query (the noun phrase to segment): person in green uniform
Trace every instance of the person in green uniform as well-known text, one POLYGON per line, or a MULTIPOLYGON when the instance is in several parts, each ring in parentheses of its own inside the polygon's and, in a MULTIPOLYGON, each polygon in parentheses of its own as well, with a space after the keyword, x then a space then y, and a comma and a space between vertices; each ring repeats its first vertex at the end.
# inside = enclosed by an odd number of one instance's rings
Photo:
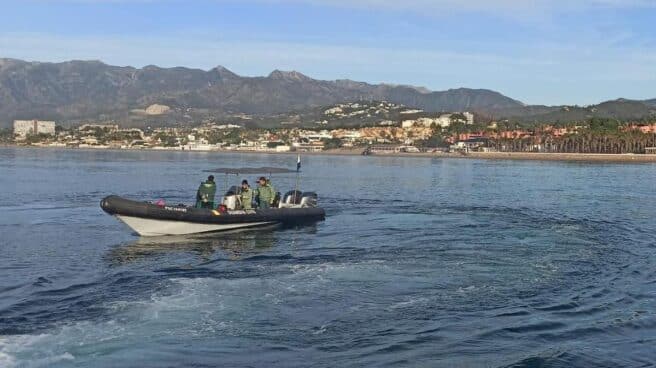
POLYGON ((214 181, 214 176, 210 175, 206 181, 201 183, 197 191, 196 202, 195 208, 203 208, 214 209, 214 201, 216 190, 216 184, 214 181))
POLYGON ((266 181, 267 183, 267 184, 270 188, 270 190, 273 196, 273 200, 271 202, 271 206, 273 207, 277 206, 277 201, 279 201, 278 194, 276 191, 275 187, 272 185, 270 177, 269 179, 268 177, 266 181))
POLYGON ((240 200, 243 209, 252 209, 253 191, 250 187, 247 180, 243 180, 241 184, 240 200))
POLYGON ((263 209, 270 208, 273 203, 275 197, 275 193, 271 185, 265 177, 260 177, 258 181, 259 187, 254 191, 254 195, 258 200, 258 208, 263 209))

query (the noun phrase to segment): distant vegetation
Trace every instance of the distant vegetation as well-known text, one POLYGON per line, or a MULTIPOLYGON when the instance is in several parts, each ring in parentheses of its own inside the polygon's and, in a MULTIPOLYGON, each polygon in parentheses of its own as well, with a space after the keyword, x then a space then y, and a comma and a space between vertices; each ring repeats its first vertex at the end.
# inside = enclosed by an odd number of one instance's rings
MULTIPOLYGON (((626 124, 614 119, 593 118, 582 124, 561 124, 560 127, 568 127, 572 129, 570 133, 560 136, 539 133, 517 139, 492 139, 488 145, 500 151, 532 151, 570 153, 612 153, 616 154, 633 153, 645 153, 645 147, 656 147, 656 134, 642 132, 626 124)), ((656 123, 655 119, 652 124, 656 123)))
POLYGON ((327 139, 323 140, 325 150, 326 149, 335 149, 340 148, 343 146, 343 142, 341 139, 337 138, 333 138, 331 139, 327 139))
POLYGON ((26 137, 24 142, 28 144, 32 144, 37 143, 52 141, 54 137, 52 135, 41 133, 37 134, 28 134, 26 137))
POLYGON ((13 130, 14 129, 0 129, 0 143, 8 143, 12 142, 14 137, 13 130))

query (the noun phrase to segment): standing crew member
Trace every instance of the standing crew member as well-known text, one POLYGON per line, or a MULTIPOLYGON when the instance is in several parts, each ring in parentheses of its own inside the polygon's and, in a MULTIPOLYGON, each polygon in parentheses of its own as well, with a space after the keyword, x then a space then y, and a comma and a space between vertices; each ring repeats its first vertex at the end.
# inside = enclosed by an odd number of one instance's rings
POLYGON ((253 192, 250 187, 247 180, 243 180, 241 185, 240 199, 242 206, 243 209, 252 209, 253 192))
POLYGON ((266 177, 260 177, 258 181, 259 186, 254 193, 258 200, 258 205, 260 209, 270 208, 273 203, 275 197, 275 193, 272 186, 268 183, 266 177))
POLYGON ((197 191, 196 204, 195 208, 203 208, 214 209, 214 199, 216 191, 216 184, 214 181, 214 176, 210 175, 206 181, 201 183, 197 191))
POLYGON ((279 197, 279 193, 277 193, 275 187, 272 185, 271 180, 272 179, 268 178, 266 180, 267 185, 270 187, 270 190, 273 196, 273 199, 271 203, 271 206, 277 206, 277 203, 278 205, 280 199, 279 197))

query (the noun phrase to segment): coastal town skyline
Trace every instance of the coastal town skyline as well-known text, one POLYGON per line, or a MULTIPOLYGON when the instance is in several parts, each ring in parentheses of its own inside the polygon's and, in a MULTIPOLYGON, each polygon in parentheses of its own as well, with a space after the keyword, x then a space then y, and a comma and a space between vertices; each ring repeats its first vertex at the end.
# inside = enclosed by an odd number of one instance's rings
POLYGON ((155 64, 167 67, 182 66, 209 69, 220 64, 241 75, 265 75, 274 69, 297 70, 322 80, 351 79, 374 83, 408 84, 438 90, 461 87, 488 88, 531 104, 563 105, 570 104, 587 105, 617 98, 642 99, 654 98, 652 86, 655 78, 653 45, 656 39, 652 26, 656 15, 653 2, 643 1, 586 0, 573 4, 561 1, 539 1, 528 4, 514 1, 470 2, 463 4, 451 1, 412 1, 402 6, 387 1, 371 0, 354 2, 302 1, 257 1, 253 2, 201 1, 189 7, 177 1, 50 1, 27 1, 7 7, 0 17, 0 47, 5 57, 45 61, 61 61, 73 59, 100 59, 110 64, 142 66, 155 64), (74 22, 68 14, 75 14, 74 22))
MULTIPOLYGON (((507 120, 489 121, 470 112, 432 113, 387 102, 356 102, 339 104, 322 110, 321 118, 310 123, 285 122, 272 128, 250 127, 213 119, 191 126, 129 128, 113 123, 87 123, 70 127, 57 126, 55 121, 14 120, 13 131, 0 131, 0 143, 12 143, 21 146, 60 148, 114 149, 141 150, 145 149, 162 150, 218 152, 304 153, 405 155, 416 154, 438 157, 459 157, 474 154, 476 158, 497 158, 499 154, 511 153, 523 159, 608 160, 638 160, 653 162, 656 155, 656 121, 646 119, 622 122, 614 119, 593 118, 578 122, 521 125, 507 120), (348 124, 353 119, 361 123, 356 126, 348 124), (599 155, 593 158, 589 154, 599 155)), ((167 113, 168 106, 152 105, 145 110, 153 114, 167 113)))

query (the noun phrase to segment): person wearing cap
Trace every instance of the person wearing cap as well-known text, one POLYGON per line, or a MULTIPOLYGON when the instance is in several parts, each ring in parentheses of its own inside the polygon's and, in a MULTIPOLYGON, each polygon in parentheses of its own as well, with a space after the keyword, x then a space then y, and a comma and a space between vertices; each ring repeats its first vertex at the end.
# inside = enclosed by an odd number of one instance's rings
POLYGON ((214 181, 214 175, 209 175, 207 181, 201 183, 197 191, 196 202, 195 208, 201 208, 214 209, 214 201, 216 190, 216 184, 214 181))
POLYGON ((263 209, 270 208, 275 198, 275 192, 273 188, 270 183, 265 177, 260 177, 258 180, 259 187, 254 191, 254 195, 258 201, 258 208, 263 209))
POLYGON ((241 204, 243 209, 252 209, 253 192, 251 189, 247 180, 243 180, 241 184, 240 198, 241 204))

